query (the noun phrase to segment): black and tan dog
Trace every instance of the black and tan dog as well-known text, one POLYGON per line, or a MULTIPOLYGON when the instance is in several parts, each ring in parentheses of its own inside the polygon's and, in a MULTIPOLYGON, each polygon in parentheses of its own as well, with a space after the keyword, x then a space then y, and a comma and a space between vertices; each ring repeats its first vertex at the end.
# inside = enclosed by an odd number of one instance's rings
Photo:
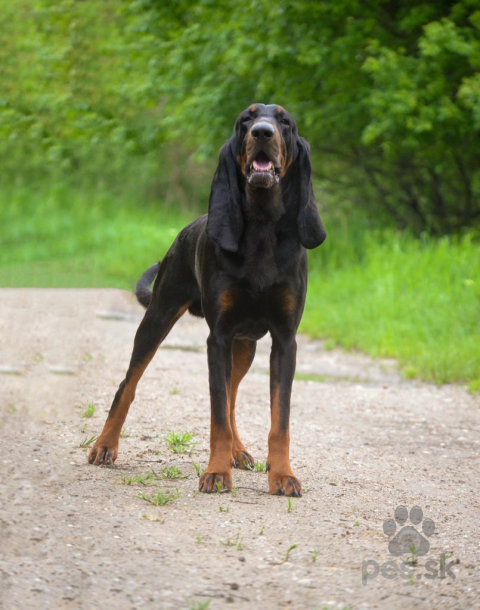
POLYGON ((242 468, 255 463, 239 437, 235 421, 235 406, 238 387, 253 361, 257 341, 270 331, 272 339, 270 364, 271 428, 268 439, 268 476, 270 493, 301 496, 301 484, 292 471, 289 455, 289 433, 290 399, 296 359, 296 333, 303 311, 307 285, 307 249, 319 246, 326 237, 313 195, 308 143, 298 135, 296 124, 290 114, 278 105, 254 104, 241 113, 236 122, 233 135, 220 151, 218 167, 212 183, 208 214, 197 219, 181 231, 163 260, 146 271, 136 286, 137 299, 148 308, 136 334, 133 352, 127 373, 116 394, 103 430, 89 454, 89 463, 112 465, 117 457, 120 432, 135 394, 136 386, 157 349, 176 322, 186 311, 206 319, 210 332, 207 343, 211 405, 210 461, 199 483, 199 491, 208 492, 233 488, 232 466, 242 468), (156 275, 153 293, 149 287, 156 275))

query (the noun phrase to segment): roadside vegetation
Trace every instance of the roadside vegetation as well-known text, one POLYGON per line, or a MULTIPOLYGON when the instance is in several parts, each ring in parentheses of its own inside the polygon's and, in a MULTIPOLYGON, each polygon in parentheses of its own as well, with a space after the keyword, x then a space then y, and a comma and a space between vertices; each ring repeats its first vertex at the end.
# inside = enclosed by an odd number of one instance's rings
MULTIPOLYGON (((309 289, 301 330, 314 337, 326 338, 327 347, 340 346, 349 349, 359 349, 376 357, 392 357, 397 359, 404 374, 438 383, 455 382, 466 383, 473 393, 480 388, 480 249, 474 233, 436 238, 425 235, 420 239, 408 233, 370 223, 359 212, 341 214, 327 211, 322 214, 328 235, 325 245, 310 253, 309 289)), ((0 285, 5 286, 96 287, 116 287, 131 290, 145 268, 163 256, 182 227, 200 213, 162 207, 152 201, 140 206, 131 193, 123 196, 103 190, 76 190, 64 184, 50 189, 40 189, 35 193, 22 186, 0 194, 0 220, 2 231, 11 241, 8 251, 0 250, 0 285)))

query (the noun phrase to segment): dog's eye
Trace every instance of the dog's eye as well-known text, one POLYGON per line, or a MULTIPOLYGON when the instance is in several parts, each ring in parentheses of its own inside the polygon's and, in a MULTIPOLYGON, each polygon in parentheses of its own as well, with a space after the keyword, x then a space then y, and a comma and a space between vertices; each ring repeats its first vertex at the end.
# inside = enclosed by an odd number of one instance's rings
POLYGON ((244 123, 246 123, 252 120, 253 119, 249 116, 244 116, 246 117, 243 117, 241 122, 244 123))
POLYGON ((281 120, 280 118, 280 123, 284 125, 289 126, 290 124, 290 123, 287 118, 282 118, 281 120))

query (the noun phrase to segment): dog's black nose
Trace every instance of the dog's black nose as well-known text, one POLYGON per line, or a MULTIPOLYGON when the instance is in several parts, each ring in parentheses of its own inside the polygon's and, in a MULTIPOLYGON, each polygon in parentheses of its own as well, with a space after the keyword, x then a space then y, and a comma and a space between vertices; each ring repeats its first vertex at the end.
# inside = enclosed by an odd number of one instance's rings
POLYGON ((274 135, 275 131, 273 126, 269 123, 264 121, 260 121, 253 126, 252 130, 252 134, 253 138, 257 141, 263 141, 270 140, 274 135))

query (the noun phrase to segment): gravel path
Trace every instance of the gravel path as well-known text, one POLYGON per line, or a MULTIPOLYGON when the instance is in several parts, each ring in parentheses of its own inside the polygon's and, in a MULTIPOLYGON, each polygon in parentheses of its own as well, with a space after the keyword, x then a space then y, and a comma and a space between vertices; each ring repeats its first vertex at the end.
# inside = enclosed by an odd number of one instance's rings
MULTIPOLYGON (((292 401, 292 465, 307 491, 302 499, 270 497, 265 473, 235 471, 235 493, 206 496, 197 492, 196 464, 205 467, 208 459, 209 404, 205 342, 208 330, 204 321, 185 316, 173 330, 142 379, 129 418, 115 469, 89 467, 81 441, 100 432, 114 393, 125 372, 141 310, 129 293, 112 290, 2 290, 0 302, 0 390, 0 522, 2 546, 0 557, 0 607, 7 610, 185 608, 228 608, 385 609, 480 608, 480 473, 480 401, 456 386, 439 387, 400 380, 392 361, 373 361, 362 355, 324 350, 322 343, 299 337, 298 363, 292 401), (383 524, 402 505, 410 509, 417 505, 435 525, 435 532, 422 540, 430 548, 400 575, 400 565, 412 552, 392 557, 383 524), (170 451, 164 437, 172 431, 192 433, 197 443, 191 456, 170 451), (149 485, 123 483, 130 478, 176 466, 187 478, 176 480, 151 479, 149 485), (154 506, 138 497, 142 493, 149 497, 159 490, 179 496, 164 506, 154 506), (81 417, 88 403, 97 407, 92 419, 81 417), (441 554, 447 554, 443 579, 438 571, 441 554)), ((253 367, 240 387, 237 424, 247 449, 259 460, 265 460, 269 421, 268 370, 269 340, 261 341, 253 367)))

